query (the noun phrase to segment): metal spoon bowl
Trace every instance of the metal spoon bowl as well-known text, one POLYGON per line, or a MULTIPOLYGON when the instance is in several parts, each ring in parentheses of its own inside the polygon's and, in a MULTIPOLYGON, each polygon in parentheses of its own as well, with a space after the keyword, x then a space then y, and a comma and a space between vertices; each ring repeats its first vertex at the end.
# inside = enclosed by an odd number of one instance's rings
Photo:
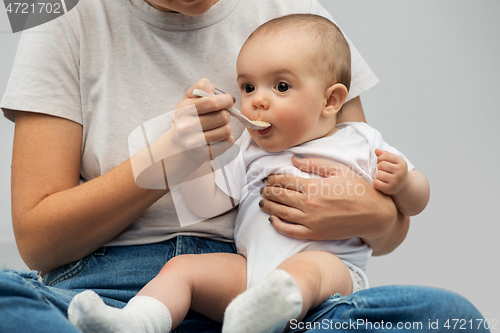
MULTIPOLYGON (((231 107, 226 110, 230 113, 230 114, 236 118, 246 127, 256 130, 261 130, 269 127, 271 124, 261 121, 252 121, 250 120, 242 114, 240 110, 239 110, 234 107, 231 107)), ((202 90, 196 89, 193 90, 193 95, 199 97, 204 97, 211 96, 210 94, 202 90)))

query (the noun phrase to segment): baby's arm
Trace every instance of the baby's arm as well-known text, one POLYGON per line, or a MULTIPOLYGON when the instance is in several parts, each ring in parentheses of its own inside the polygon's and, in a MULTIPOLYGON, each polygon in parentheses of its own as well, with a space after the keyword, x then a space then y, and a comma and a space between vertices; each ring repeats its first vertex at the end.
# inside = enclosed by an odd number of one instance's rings
POLYGON ((197 216, 203 218, 209 218, 220 215, 234 208, 239 203, 229 196, 216 185, 214 173, 210 164, 206 162, 178 186, 184 200, 189 209, 197 216))
POLYGON ((391 196, 398 209, 403 215, 410 216, 416 215, 423 211, 429 201, 430 189, 428 181, 424 174, 415 170, 408 170, 406 161, 397 155, 377 148, 374 152, 377 156, 378 171, 372 185, 380 191, 391 196))

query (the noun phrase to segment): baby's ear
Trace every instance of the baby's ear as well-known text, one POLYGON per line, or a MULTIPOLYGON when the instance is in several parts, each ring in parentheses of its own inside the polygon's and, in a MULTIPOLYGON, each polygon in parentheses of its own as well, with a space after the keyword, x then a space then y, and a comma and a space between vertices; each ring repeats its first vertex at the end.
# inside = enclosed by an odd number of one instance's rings
POLYGON ((325 105, 322 114, 327 117, 334 115, 340 110, 345 101, 347 97, 348 93, 346 86, 340 83, 338 83, 329 87, 325 92, 325 105))

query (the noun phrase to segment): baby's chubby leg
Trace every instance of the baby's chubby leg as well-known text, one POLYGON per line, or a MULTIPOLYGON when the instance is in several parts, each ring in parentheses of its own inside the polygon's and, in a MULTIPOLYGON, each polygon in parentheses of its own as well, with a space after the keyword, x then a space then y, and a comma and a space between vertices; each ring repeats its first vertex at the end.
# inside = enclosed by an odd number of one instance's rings
POLYGON ((227 308, 224 319, 223 332, 233 333, 256 332, 267 332, 271 329, 284 326, 291 319, 302 319, 309 310, 318 306, 331 295, 337 293, 344 295, 351 294, 352 284, 350 273, 344 263, 337 257, 330 253, 322 251, 308 251, 294 255, 285 261, 258 284, 237 297, 227 308))
POLYGON ((168 262, 156 277, 139 292, 137 296, 150 296, 159 300, 168 307, 172 315, 174 328, 181 323, 190 308, 218 322, 222 322, 224 311, 227 306, 235 297, 246 289, 246 258, 238 254, 222 253, 211 253, 210 254, 184 255, 175 257, 168 262))
POLYGON ((324 251, 305 251, 297 254, 289 258, 281 264, 278 268, 286 271, 293 277, 299 289, 303 299, 302 306, 302 311, 297 319, 302 319, 309 310, 315 308, 321 304, 331 295, 339 292, 343 297, 352 293, 352 278, 346 265, 334 254, 324 251))
POLYGON ((76 296, 72 302, 68 311, 70 321, 85 333, 90 332, 96 333, 101 332, 168 332, 180 324, 190 308, 203 314, 212 319, 222 322, 224 310, 231 300, 246 289, 246 259, 240 255, 225 253, 211 253, 207 254, 177 256, 168 261, 159 274, 144 287, 127 305, 124 309, 116 309, 105 305, 98 296, 88 291, 76 296))

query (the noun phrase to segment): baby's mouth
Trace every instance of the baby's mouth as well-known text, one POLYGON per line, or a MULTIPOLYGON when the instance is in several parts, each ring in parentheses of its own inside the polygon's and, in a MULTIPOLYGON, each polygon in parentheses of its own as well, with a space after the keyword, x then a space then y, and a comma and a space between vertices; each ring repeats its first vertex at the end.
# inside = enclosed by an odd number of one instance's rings
POLYGON ((258 132, 260 135, 264 135, 268 133, 272 128, 272 125, 262 130, 258 130, 258 132))

